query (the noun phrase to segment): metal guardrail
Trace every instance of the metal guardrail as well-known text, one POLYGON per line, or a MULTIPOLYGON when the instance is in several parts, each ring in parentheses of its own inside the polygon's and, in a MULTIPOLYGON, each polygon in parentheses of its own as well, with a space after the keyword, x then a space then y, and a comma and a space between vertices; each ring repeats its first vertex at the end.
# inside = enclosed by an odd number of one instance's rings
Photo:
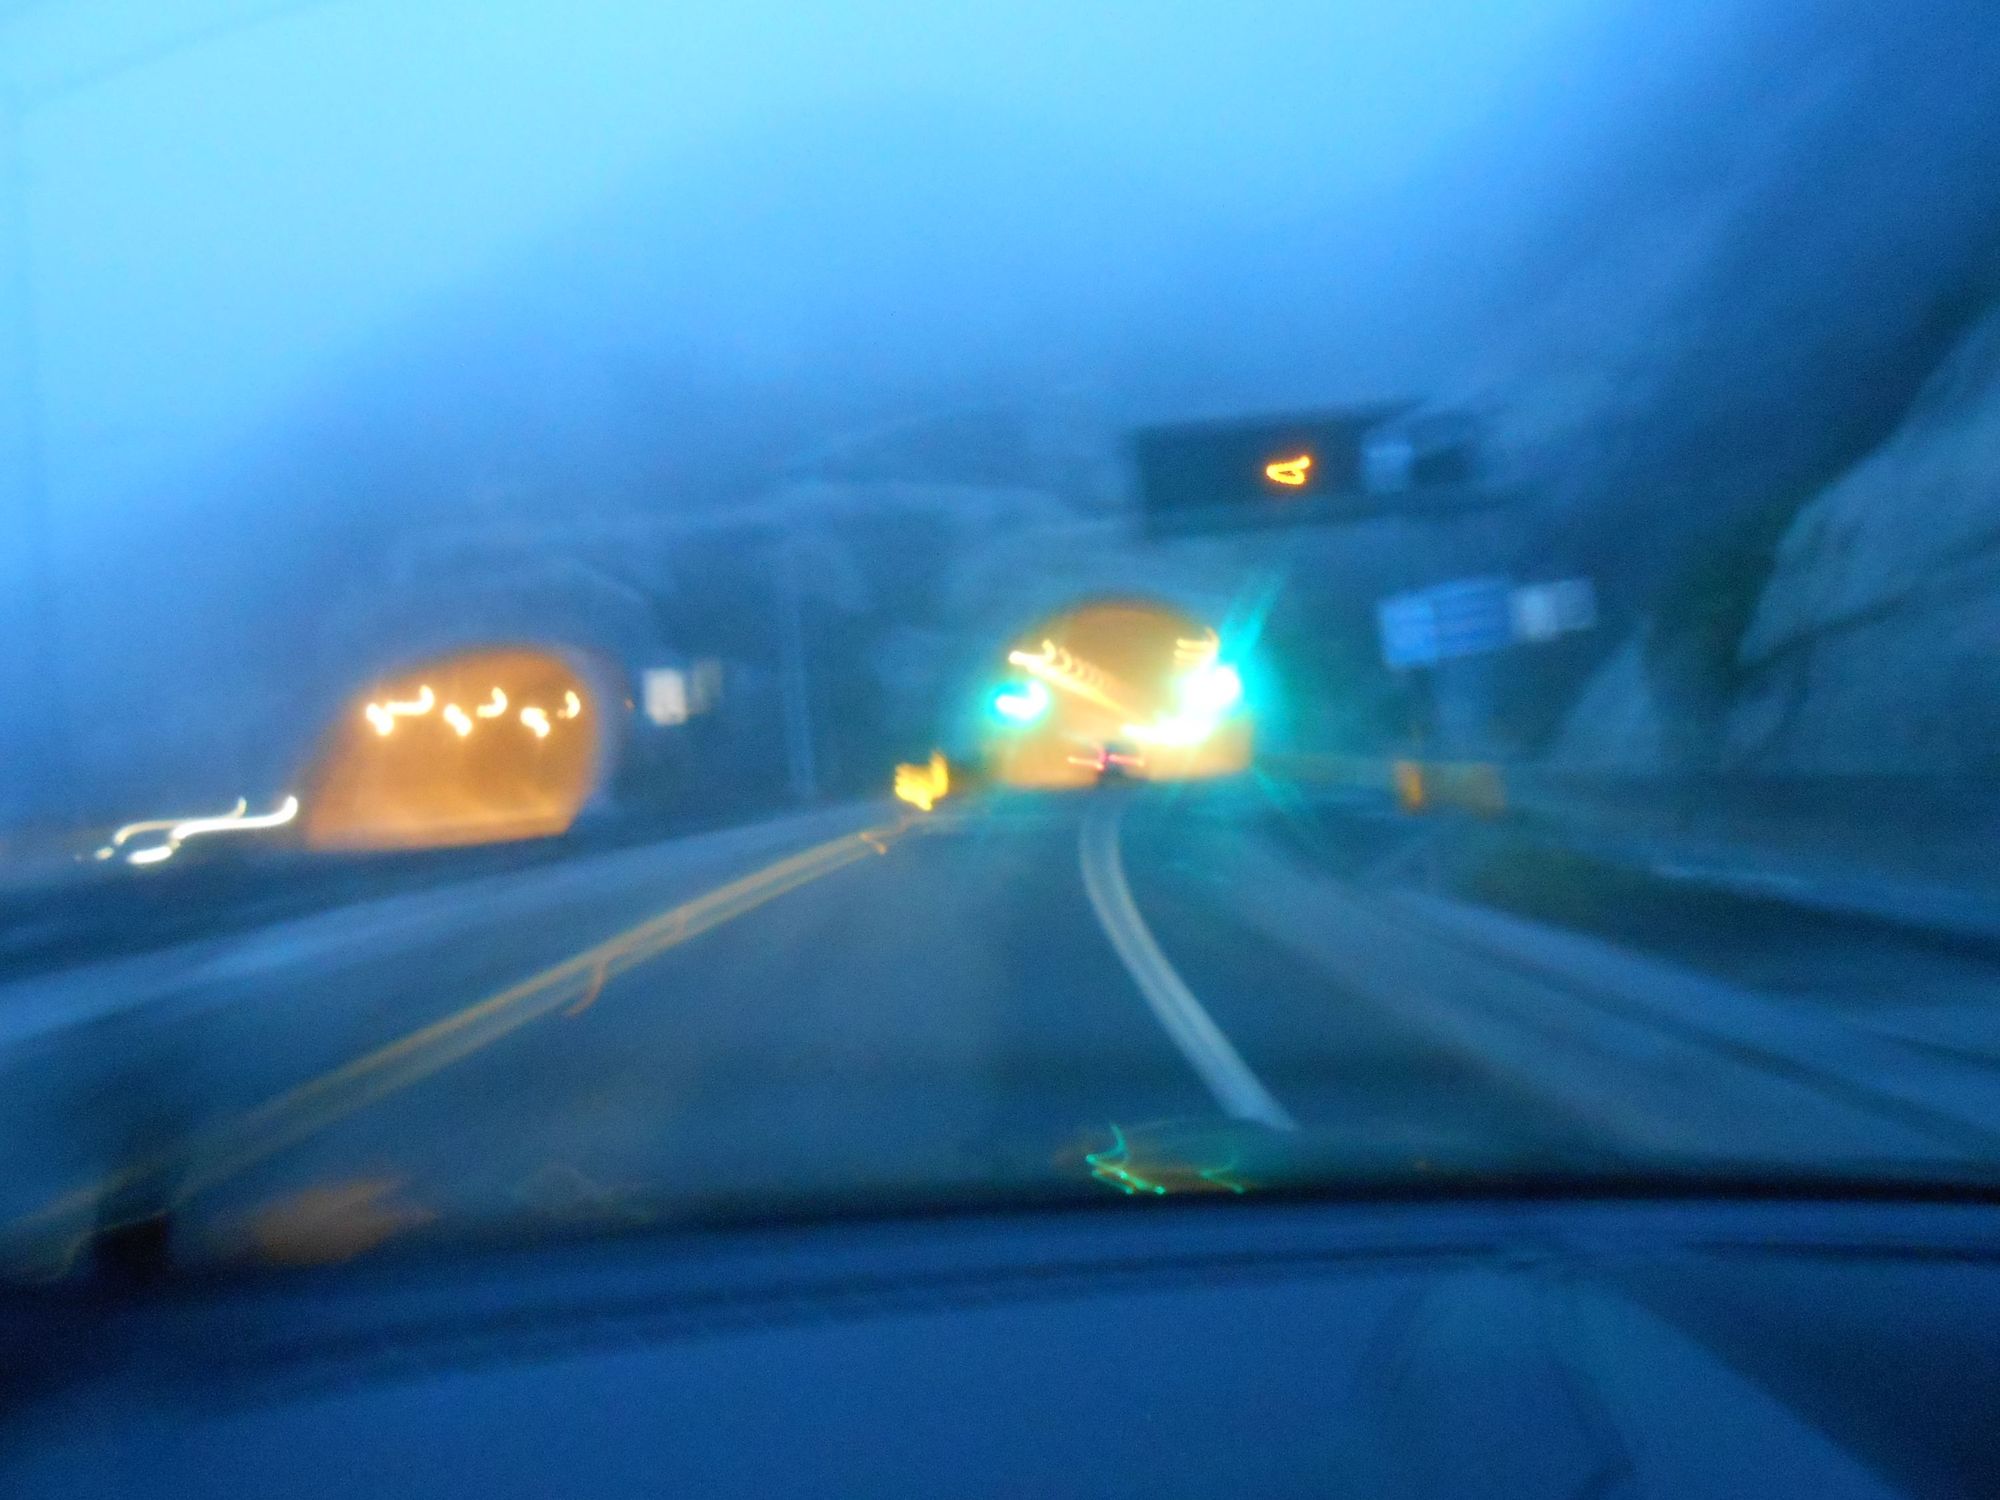
POLYGON ((1264 770, 1305 785, 1372 793, 1409 814, 1451 813, 1505 821, 1512 828, 1657 878, 1708 885, 1742 894, 1985 936, 2000 933, 2000 778, 1857 775, 1686 774, 1671 776, 1614 776, 1490 762, 1408 760, 1294 752, 1263 756, 1264 770))
POLYGON ((1863 870, 1887 877, 1935 882, 2000 896, 2000 780, 1867 775, 1688 775, 1669 777, 1614 777, 1552 772, 1523 767, 1507 771, 1510 804, 1525 815, 1677 845, 1753 851, 1780 862, 1863 870))
POLYGON ((1409 813, 1452 810, 1495 817, 1508 809, 1508 779, 1502 767, 1492 762, 1391 759, 1311 753, 1276 753, 1258 757, 1263 770, 1304 784, 1380 793, 1409 813))

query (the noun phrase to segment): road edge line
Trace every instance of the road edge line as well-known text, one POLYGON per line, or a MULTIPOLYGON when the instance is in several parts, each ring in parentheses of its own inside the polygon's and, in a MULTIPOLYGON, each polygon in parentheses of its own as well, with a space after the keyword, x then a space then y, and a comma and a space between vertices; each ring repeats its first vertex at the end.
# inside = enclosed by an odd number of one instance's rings
POLYGON ((1284 1130, 1296 1130, 1296 1122, 1254 1073, 1165 956, 1137 908, 1124 871, 1119 843, 1122 808, 1114 812, 1099 806, 1086 817, 1079 837, 1079 861, 1085 892, 1105 934, 1159 1023, 1226 1113, 1233 1118, 1284 1130))

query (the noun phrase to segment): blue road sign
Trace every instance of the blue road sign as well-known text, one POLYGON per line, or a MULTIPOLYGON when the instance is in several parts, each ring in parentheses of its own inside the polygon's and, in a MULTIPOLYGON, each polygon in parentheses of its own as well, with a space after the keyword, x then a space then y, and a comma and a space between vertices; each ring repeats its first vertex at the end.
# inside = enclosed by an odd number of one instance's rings
POLYGON ((1513 643, 1512 584, 1504 577, 1478 577, 1450 581, 1422 590, 1391 596, 1378 602, 1378 622, 1384 663, 1394 670, 1501 650, 1513 643))

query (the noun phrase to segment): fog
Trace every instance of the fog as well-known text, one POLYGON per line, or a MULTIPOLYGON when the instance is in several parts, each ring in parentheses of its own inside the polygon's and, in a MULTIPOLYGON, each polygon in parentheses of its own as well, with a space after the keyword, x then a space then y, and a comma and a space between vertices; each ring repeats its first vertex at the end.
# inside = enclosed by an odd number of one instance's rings
MULTIPOLYGON (((20 301, 31 342, 22 375, 44 542, 23 533, 56 597, 49 670, 80 700, 136 692, 159 713, 161 677, 197 662, 222 697, 236 657, 288 632, 298 569, 333 577, 392 532, 521 495, 558 515, 686 508, 737 499, 841 431, 929 405, 1071 397, 1111 421, 1135 409, 1327 400, 1418 377, 1393 284, 1423 252, 1383 217, 1559 70, 1586 8, 1577 0, 1328 5, 1322 0, 1161 11, 1143 3, 977 7, 609 4, 370 0, 301 5, 131 2, 17 7, 8 17, 20 301)), ((130 759, 124 725, 83 712, 83 762, 130 759)))
MULTIPOLYGON (((1886 51, 1842 8, 1470 0, 1286 0, 1170 9, 1136 2, 927 8, 886 0, 823 6, 374 0, 80 0, 0 12, 8 78, 4 285, 13 288, 5 396, 17 519, 9 691, 16 758, 84 787, 70 802, 143 806, 201 764, 230 786, 269 761, 245 726, 310 700, 300 685, 403 539, 439 527, 725 514, 822 465, 846 436, 934 412, 995 410, 1040 431, 1073 424, 1102 446, 1133 422, 1410 395, 1515 408, 1502 433, 1563 476, 1557 499, 1617 538, 1632 475, 1567 458, 1581 437, 1617 451, 1669 324, 1700 345, 1708 303, 1762 317, 1766 256, 1740 239, 1724 297, 1693 272, 1802 153, 1855 138, 1819 130, 1886 51)), ((1684 359, 1661 389, 1697 452, 1716 382, 1684 359)), ((49 777, 13 778, 14 816, 52 801, 49 777)), ((1834 278, 1785 305, 1805 320, 1847 295, 1834 278)), ((1892 225, 1868 253, 1878 265, 1908 258, 1892 225)), ((1844 156, 1893 183, 1895 153, 1844 156)), ((1934 256, 1911 272, 1908 300, 1929 298, 1934 256)), ((1591 532, 1557 521, 1519 545, 1591 532)), ((1893 41, 1926 34, 1914 17, 1881 27, 1893 41)), ((1787 348, 1782 321, 1765 320, 1760 348, 1787 348)))
MULTIPOLYGON (((669 271, 651 290, 709 306, 711 326, 643 331, 708 355, 720 342, 746 374, 791 373, 811 320, 837 341, 882 338, 832 307, 856 276, 865 295, 892 283, 1024 345, 1047 337, 1006 323, 1014 308, 964 304, 966 296, 1078 304, 1103 295, 1106 275, 1171 276, 1198 225, 1256 240, 1394 189, 1487 123, 1575 25, 1580 0, 1501 5, 1452 0, 1412 7, 1295 3, 1181 9, 1169 21, 1148 4, 913 7, 902 3, 681 5, 348 1, 247 16, 240 26, 43 99, 22 122, 50 488, 79 517, 124 507, 133 491, 325 396, 340 372, 430 333, 433 312, 475 288, 497 308, 550 303, 589 322, 591 288, 548 284, 550 255, 597 239, 669 271), (795 241, 759 243, 758 224, 828 236, 831 257, 795 241), (712 325, 763 303, 755 326, 712 325), (956 261, 997 234, 981 265, 956 261), (1037 285, 1005 284, 1009 268, 1031 270, 1037 285)), ((157 0, 120 7, 65 6, 108 57, 157 0)), ((881 374, 930 350, 888 334, 881 374)), ((205 7, 182 4, 192 30, 205 7)))

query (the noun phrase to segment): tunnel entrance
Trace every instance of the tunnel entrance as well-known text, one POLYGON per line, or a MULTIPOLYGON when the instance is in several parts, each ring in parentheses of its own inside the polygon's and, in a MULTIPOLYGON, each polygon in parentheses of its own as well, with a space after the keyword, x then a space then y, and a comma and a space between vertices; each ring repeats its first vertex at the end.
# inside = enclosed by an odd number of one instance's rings
POLYGON ((1249 766, 1251 731, 1239 673, 1216 629, 1171 606, 1141 598, 1084 602, 1041 621, 1011 642, 996 670, 1000 686, 989 696, 985 750, 989 775, 1002 786, 1056 788, 1092 785, 1108 774, 1153 781, 1193 780, 1236 774, 1249 766))
POLYGON ((374 685, 341 713, 308 776, 302 835, 310 848, 351 850, 443 847, 549 836, 566 831, 598 783, 601 759, 601 715, 584 678, 557 654, 528 648, 470 650, 431 662, 374 685))

